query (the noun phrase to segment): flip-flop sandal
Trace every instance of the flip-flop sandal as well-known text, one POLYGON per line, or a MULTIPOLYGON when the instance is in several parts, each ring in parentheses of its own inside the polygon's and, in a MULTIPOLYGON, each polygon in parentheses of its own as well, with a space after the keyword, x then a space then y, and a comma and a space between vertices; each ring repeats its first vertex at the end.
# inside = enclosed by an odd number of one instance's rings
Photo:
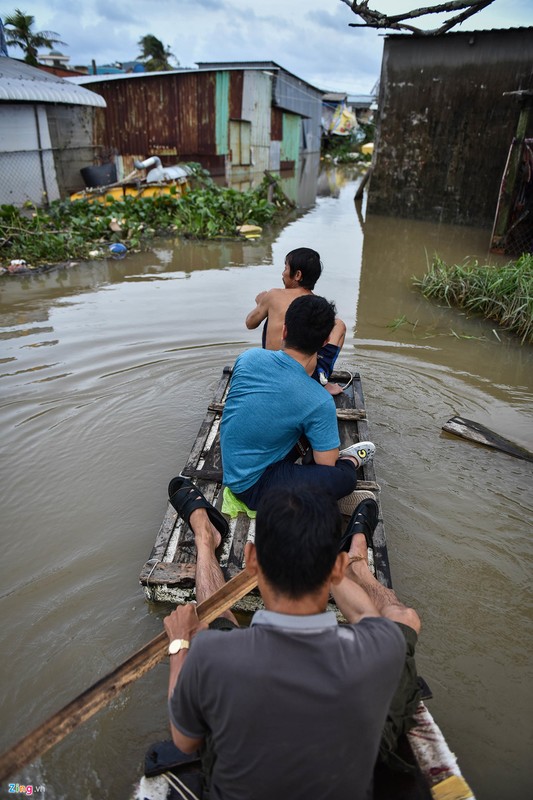
POLYGON ((168 489, 169 501, 182 519, 189 524, 189 520, 192 512, 198 509, 205 509, 210 520, 213 525, 220 533, 223 539, 228 532, 229 528, 227 521, 218 510, 207 500, 199 489, 187 478, 183 476, 177 476, 170 481, 168 489))
POLYGON ((372 547, 373 543, 372 539, 374 531, 377 525, 379 516, 379 511, 377 503, 374 499, 364 499, 359 504, 354 511, 344 534, 341 539, 339 547, 339 552, 344 551, 348 551, 354 534, 364 533, 368 547, 372 547))

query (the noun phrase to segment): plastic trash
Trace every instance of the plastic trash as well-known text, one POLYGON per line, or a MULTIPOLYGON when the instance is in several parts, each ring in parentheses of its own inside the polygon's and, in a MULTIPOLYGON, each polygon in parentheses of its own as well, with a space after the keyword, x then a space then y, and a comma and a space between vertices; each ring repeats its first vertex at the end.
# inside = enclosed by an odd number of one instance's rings
POLYGON ((120 243, 114 243, 109 245, 109 249, 112 254, 114 258, 123 258, 127 252, 127 248, 124 244, 120 243))

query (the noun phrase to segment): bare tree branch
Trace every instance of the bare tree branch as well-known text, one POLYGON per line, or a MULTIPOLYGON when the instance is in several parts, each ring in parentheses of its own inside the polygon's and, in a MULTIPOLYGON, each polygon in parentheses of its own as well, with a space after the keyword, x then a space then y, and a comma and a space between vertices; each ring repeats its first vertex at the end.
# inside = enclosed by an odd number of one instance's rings
POLYGON ((368 0, 361 2, 343 0, 351 9, 354 13, 362 19, 364 23, 350 23, 349 27, 371 27, 381 29, 405 30, 424 35, 436 35, 444 33, 474 14, 491 4, 494 0, 452 0, 433 6, 419 8, 404 13, 388 16, 379 11, 368 8, 368 0), (457 11, 461 9, 465 9, 462 13, 450 18, 438 28, 431 30, 423 30, 402 21, 431 14, 457 11))
POLYGON ((476 8, 472 8, 457 16, 452 18, 442 25, 435 33, 436 35, 444 33, 452 27, 462 22, 469 17, 491 4, 494 0, 487 0, 478 4, 476 8))

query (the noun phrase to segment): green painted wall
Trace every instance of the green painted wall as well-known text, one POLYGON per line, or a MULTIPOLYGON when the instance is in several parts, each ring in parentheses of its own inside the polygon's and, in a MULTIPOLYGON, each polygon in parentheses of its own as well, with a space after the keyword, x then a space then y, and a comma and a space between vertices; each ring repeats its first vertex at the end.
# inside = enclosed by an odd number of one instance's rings
POLYGON ((283 136, 280 151, 280 157, 282 161, 294 161, 297 163, 299 159, 299 155, 301 132, 301 116, 284 112, 283 115, 283 136))
POLYGON ((230 76, 228 71, 222 71, 216 73, 216 146, 218 155, 227 155, 229 151, 228 131, 229 125, 229 94, 230 76))

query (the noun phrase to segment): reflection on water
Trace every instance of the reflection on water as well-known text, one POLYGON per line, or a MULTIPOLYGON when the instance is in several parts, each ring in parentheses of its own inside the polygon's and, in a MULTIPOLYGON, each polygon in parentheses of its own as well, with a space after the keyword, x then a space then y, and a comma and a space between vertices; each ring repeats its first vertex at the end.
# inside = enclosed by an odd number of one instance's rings
MULTIPOLYGON (((462 260, 466 254, 485 259, 489 232, 375 217, 364 220, 364 236, 353 202, 357 173, 330 169, 321 175, 317 205, 258 241, 196 243, 159 239, 150 252, 35 276, 4 279, 0 285, 2 363, 0 410, 4 449, 2 480, 3 551, 1 593, 3 653, 1 672, 3 723, 1 745, 4 749, 159 632, 165 609, 145 604, 137 579, 163 517, 168 480, 182 468, 222 369, 246 347, 258 345, 260 334, 243 326, 258 291, 280 285, 285 253, 304 244, 320 251, 326 268, 316 289, 335 302, 349 329, 341 364, 362 372, 385 512, 393 579, 398 593, 418 608, 424 623, 417 660, 436 697, 429 703, 479 798, 501 799, 512 784, 515 797, 531 797, 529 700, 532 615, 528 597, 531 556, 531 465, 441 433, 442 423, 459 412, 532 449, 532 351, 501 331, 497 340, 490 324, 426 302, 411 285, 410 276, 421 273, 435 249, 447 260, 462 260)), ((161 665, 18 778, 24 783, 45 784, 48 798, 126 797, 149 743, 168 736, 165 696, 167 665, 161 665)))

